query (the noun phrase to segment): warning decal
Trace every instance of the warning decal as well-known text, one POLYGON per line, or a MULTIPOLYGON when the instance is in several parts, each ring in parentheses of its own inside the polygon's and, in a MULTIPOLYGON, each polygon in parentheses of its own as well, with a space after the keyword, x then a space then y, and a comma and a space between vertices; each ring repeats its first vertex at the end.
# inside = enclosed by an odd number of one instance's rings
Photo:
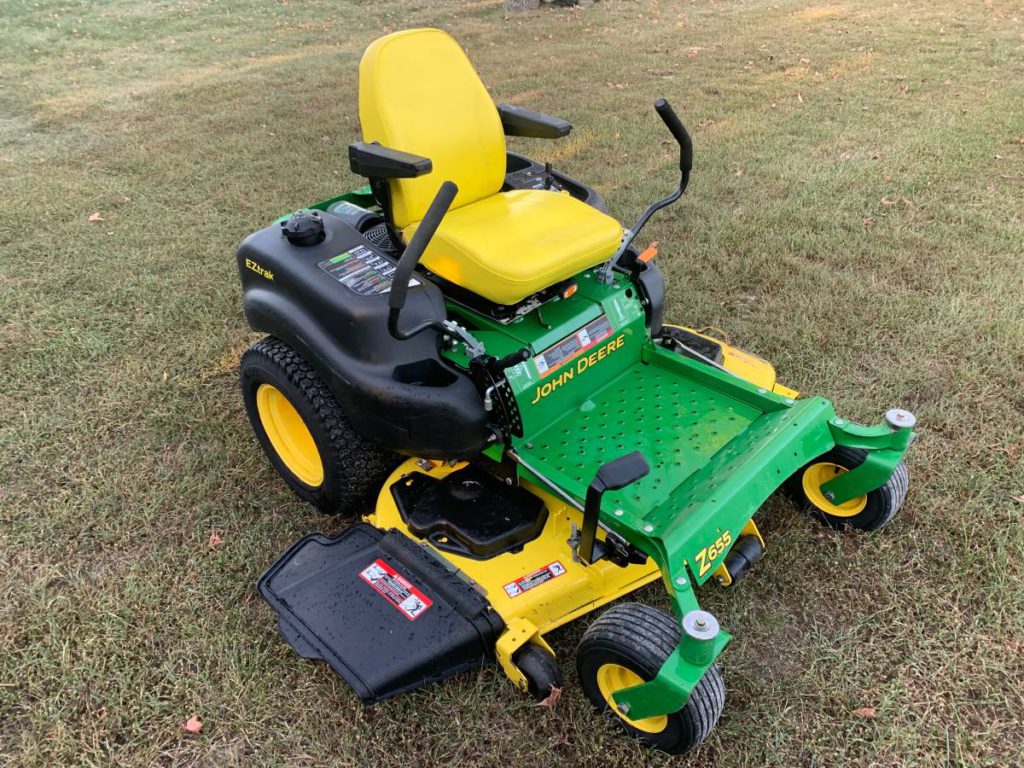
POLYGON ((515 597, 527 591, 543 584, 565 573, 567 569, 558 561, 554 561, 548 565, 507 584, 503 588, 509 597, 515 597))
POLYGON ((377 559, 359 573, 360 577, 397 608, 410 620, 414 620, 432 605, 432 601, 402 576, 381 559, 377 559))
POLYGON ((562 365, 574 359, 612 334, 613 330, 607 315, 601 315, 576 332, 553 345, 534 358, 535 365, 541 377, 545 377, 562 365))
MULTIPOLYGON (((358 295, 378 295, 390 292, 396 265, 362 245, 358 245, 353 248, 332 258, 319 263, 318 267, 358 295)), ((420 284, 415 278, 409 280, 409 287, 414 287, 420 284)))

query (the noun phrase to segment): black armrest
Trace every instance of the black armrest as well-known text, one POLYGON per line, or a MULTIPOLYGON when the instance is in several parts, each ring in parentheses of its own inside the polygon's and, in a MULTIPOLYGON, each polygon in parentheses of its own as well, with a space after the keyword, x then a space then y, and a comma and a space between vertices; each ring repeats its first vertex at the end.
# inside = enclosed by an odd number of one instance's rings
POLYGON ((410 178, 420 176, 432 172, 432 163, 430 159, 373 143, 356 142, 349 145, 349 155, 351 170, 358 175, 369 178, 410 178))
POLYGON ((526 108, 502 103, 497 106, 505 135, 512 136, 552 139, 563 137, 570 133, 572 126, 568 121, 540 113, 526 108))

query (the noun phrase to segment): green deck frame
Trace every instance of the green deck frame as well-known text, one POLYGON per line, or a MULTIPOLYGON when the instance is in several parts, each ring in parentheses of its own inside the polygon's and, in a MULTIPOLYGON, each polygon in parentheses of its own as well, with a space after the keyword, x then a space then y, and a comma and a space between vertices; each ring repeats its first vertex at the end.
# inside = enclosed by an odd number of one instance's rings
MULTIPOLYGON (((521 466, 525 478, 543 484, 545 478, 581 502, 600 465, 639 449, 651 466, 650 474, 622 491, 605 494, 600 522, 655 559, 678 618, 699 607, 693 588, 709 580, 756 511, 783 482, 809 462, 839 445, 871 450, 866 464, 837 479, 836 498, 851 498, 878 487, 888 479, 910 442, 910 430, 895 430, 884 423, 870 428, 838 419, 829 401, 820 397, 794 400, 655 345, 645 332, 639 306, 625 294, 629 286, 624 279, 612 286, 598 285, 583 274, 577 296, 588 308, 574 308, 572 300, 553 305, 544 315, 549 327, 530 327, 531 317, 511 327, 496 328, 483 318, 473 318, 488 349, 501 337, 498 355, 536 338, 535 353, 596 316, 595 301, 613 321, 614 333, 626 336, 622 348, 539 401, 533 400, 542 379, 529 360, 508 372, 526 426, 524 437, 513 441, 514 450, 540 477, 521 466), (727 533, 729 545, 716 547, 727 533)), ((633 719, 677 711, 730 637, 721 631, 708 663, 694 663, 684 640, 653 681, 616 694, 616 701, 627 706, 633 719)))

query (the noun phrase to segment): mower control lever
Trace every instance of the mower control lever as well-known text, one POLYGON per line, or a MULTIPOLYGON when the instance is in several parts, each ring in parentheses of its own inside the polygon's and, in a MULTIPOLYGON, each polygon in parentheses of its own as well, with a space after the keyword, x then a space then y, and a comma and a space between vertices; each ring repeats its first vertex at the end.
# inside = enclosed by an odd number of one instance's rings
POLYGON ((656 110, 680 146, 680 166, 681 178, 678 187, 668 196, 649 205, 644 211, 630 230, 625 231, 619 247, 614 254, 600 269, 598 278, 600 283, 609 284, 613 282, 613 272, 622 256, 630 246, 640 231, 654 213, 680 199, 687 187, 693 162, 693 149, 692 140, 687 131, 667 100, 659 98, 655 103, 656 110))
POLYGON ((399 340, 404 340, 431 327, 447 332, 440 322, 434 321, 427 321, 413 328, 404 331, 398 328, 399 313, 405 304, 410 280, 417 264, 458 192, 458 186, 453 181, 444 181, 400 259, 394 274, 388 300, 389 307, 388 328, 392 336, 399 340))
POLYGON ((656 110, 680 146, 680 170, 683 175, 681 186, 685 190, 693 163, 693 147, 692 140, 688 132, 667 100, 659 98, 655 103, 656 110))
POLYGON ((388 329, 392 336, 399 340, 406 340, 428 329, 432 328, 442 334, 445 339, 462 342, 471 361, 485 353, 485 347, 463 327, 452 320, 426 320, 405 331, 398 327, 399 314, 405 303, 411 279, 416 266, 458 192, 457 185, 451 181, 444 181, 400 259, 394 274, 388 300, 389 306, 388 329))

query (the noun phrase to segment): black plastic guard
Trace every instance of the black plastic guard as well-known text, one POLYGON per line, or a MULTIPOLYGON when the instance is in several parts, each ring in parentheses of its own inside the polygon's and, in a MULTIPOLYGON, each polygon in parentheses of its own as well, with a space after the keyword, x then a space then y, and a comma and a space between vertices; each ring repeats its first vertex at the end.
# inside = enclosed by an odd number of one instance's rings
POLYGON ((313 533, 294 544, 258 579, 258 590, 279 615, 279 633, 302 657, 326 661, 368 704, 479 666, 494 658, 494 644, 504 625, 483 596, 449 569, 442 560, 397 531, 384 532, 360 522, 333 538, 313 533))

